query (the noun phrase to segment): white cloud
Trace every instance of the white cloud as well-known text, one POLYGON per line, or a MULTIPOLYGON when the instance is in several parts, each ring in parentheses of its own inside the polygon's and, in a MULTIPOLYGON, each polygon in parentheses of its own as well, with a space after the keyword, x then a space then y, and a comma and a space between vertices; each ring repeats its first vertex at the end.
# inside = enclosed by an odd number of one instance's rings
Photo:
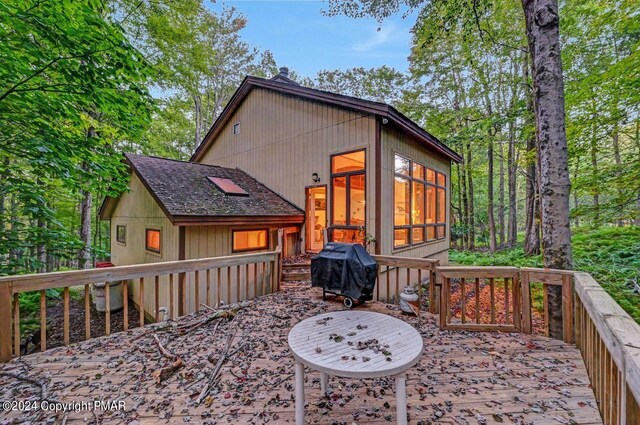
POLYGON ((393 34, 395 30, 395 24, 391 23, 382 26, 378 32, 376 27, 375 33, 371 35, 368 39, 362 42, 354 44, 351 46, 354 51, 361 52, 367 52, 372 50, 378 47, 383 45, 389 41, 393 34))

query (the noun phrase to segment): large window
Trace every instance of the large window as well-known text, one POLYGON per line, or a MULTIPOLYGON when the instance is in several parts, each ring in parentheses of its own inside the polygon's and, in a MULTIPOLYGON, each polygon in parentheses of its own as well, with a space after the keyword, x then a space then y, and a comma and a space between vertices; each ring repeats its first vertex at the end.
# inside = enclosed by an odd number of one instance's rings
POLYGON ((424 243, 428 241, 446 238, 446 178, 444 174, 435 171, 400 155, 395 155, 394 198, 394 247, 399 248, 424 243))
POLYGON ((154 253, 161 254, 161 231, 157 229, 146 229, 145 246, 146 250, 154 253))
POLYGON ((232 251, 234 252, 258 250, 267 249, 268 245, 268 229, 259 229, 257 230, 238 230, 232 232, 232 251))
POLYGON ((364 150, 331 156, 331 182, 332 206, 331 213, 332 240, 340 242, 358 242, 363 243, 366 232, 365 228, 366 220, 366 196, 365 173, 366 167, 364 150))

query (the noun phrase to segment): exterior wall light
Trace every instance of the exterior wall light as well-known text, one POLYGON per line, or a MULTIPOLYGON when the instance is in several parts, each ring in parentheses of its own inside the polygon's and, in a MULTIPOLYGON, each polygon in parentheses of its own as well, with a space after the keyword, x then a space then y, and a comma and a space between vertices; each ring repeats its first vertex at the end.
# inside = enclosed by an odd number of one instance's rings
POLYGON ((314 172, 312 175, 312 178, 313 182, 317 183, 320 182, 320 178, 318 174, 319 173, 314 172))

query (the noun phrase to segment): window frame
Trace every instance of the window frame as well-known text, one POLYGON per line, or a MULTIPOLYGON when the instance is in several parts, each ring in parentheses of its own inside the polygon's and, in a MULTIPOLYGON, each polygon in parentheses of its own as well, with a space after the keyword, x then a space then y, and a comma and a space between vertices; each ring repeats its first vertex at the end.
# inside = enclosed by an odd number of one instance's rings
POLYGON ((270 228, 249 228, 247 229, 232 229, 231 240, 231 251, 232 253, 257 251, 268 250, 270 245, 270 228), (265 245, 264 247, 237 249, 234 248, 234 241, 236 233, 243 232, 251 232, 253 231, 264 231, 266 235, 265 241, 265 245))
POLYGON ((330 240, 334 241, 333 234, 334 229, 343 230, 352 230, 363 233, 363 242, 366 235, 367 219, 367 152, 367 148, 358 148, 330 155, 329 165, 330 169, 330 176, 329 180, 330 192, 330 204, 329 218, 330 240), (351 225, 351 177, 362 175, 364 183, 363 189, 365 206, 364 211, 363 225, 351 225), (360 170, 339 172, 333 173, 333 161, 334 157, 341 156, 362 151, 364 155, 364 167, 360 170), (346 198, 345 205, 346 209, 345 213, 345 224, 335 224, 334 210, 335 208, 334 197, 335 199, 334 180, 337 177, 345 177, 345 184, 346 198))
POLYGON ((393 198, 392 206, 393 234, 393 250, 401 250, 411 247, 415 247, 434 242, 445 240, 447 236, 447 219, 446 215, 447 183, 447 174, 429 167, 402 154, 394 151, 393 198), (396 189, 395 178, 401 178, 409 182, 409 204, 412 211, 413 209, 414 181, 424 185, 424 203, 423 207, 424 215, 424 224, 413 224, 413 215, 410 211, 409 218, 410 225, 395 225, 395 205, 396 189), (429 204, 428 189, 430 187, 434 188, 435 200, 435 223, 428 223, 428 208, 429 204), (409 161, 408 171, 408 175, 396 172, 395 165, 396 157, 400 157, 405 160, 409 161), (407 244, 395 245, 395 232, 406 228, 408 232, 407 244), (438 213, 440 205, 438 194, 439 189, 444 191, 445 205, 445 216, 440 222, 438 213), (414 172, 415 164, 424 168, 424 180, 414 176, 414 172), (415 242, 413 241, 414 229, 422 229, 423 240, 415 242), (429 171, 433 172, 434 182, 429 182, 429 171), (429 238, 429 228, 433 228, 434 238, 429 238), (439 175, 444 177, 444 184, 440 184, 439 175), (444 229, 439 237, 439 229, 444 229))
POLYGON ((124 224, 117 224, 116 227, 116 233, 115 238, 117 243, 122 245, 126 246, 126 232, 127 234, 126 227, 128 227, 124 224), (123 228, 124 236, 122 240, 120 240, 119 235, 119 231, 122 227, 123 228))
POLYGON ((158 255, 161 255, 162 251, 162 229, 156 228, 145 228, 145 251, 158 255), (159 249, 157 250, 153 248, 150 248, 148 244, 148 232, 149 232, 152 231, 158 232, 159 236, 159 249))

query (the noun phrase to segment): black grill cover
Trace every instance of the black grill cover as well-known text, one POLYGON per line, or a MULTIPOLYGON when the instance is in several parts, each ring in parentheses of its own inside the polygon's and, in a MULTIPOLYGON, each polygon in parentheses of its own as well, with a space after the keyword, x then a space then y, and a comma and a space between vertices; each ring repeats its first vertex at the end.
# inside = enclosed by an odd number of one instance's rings
POLYGON ((331 242, 326 244, 321 252, 311 260, 312 287, 322 287, 326 292, 334 293, 348 297, 354 300, 372 300, 377 273, 378 265, 361 244, 331 242))

